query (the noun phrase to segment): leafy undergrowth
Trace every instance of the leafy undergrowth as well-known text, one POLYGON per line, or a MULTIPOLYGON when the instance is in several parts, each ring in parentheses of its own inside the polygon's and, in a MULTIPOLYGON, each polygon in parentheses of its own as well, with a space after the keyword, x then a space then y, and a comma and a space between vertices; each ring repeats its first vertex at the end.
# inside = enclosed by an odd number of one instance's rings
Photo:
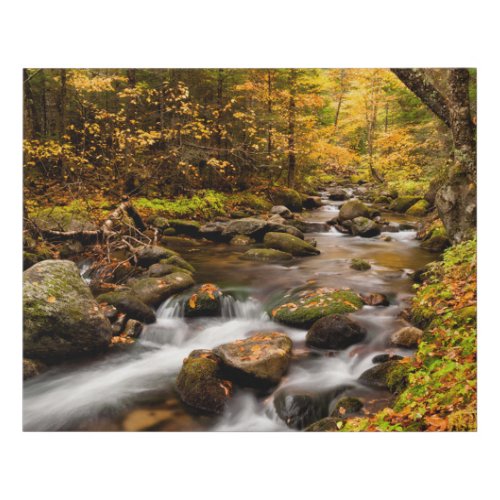
POLYGON ((353 431, 476 431, 476 292, 476 240, 472 240, 448 249, 444 254, 443 261, 434 263, 427 274, 425 283, 420 286, 412 304, 412 320, 426 331, 414 358, 406 358, 405 363, 409 369, 408 383, 405 390, 399 394, 392 408, 386 408, 373 416, 348 420, 341 430, 353 431))

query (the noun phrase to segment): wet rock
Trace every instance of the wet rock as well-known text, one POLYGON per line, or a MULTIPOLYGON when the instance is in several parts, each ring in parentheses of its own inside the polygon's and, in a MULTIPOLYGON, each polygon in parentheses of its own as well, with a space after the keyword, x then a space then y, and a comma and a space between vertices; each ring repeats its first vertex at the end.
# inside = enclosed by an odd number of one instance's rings
POLYGON ((365 217, 357 217, 352 220, 351 233, 356 236, 367 237, 372 237, 377 236, 381 233, 380 227, 377 223, 365 217))
POLYGON ((225 369, 224 373, 232 380, 244 385, 259 386, 265 386, 274 385, 278 383, 287 370, 291 356, 292 348, 292 340, 282 332, 263 332, 251 337, 222 345, 214 349, 214 353, 221 359, 225 369))
POLYGON ((194 280, 189 274, 185 273, 177 272, 161 278, 144 278, 134 281, 131 288, 133 292, 141 301, 150 306, 157 307, 169 297, 188 288, 194 284, 194 280))
POLYGON ((294 226, 287 224, 283 224, 272 222, 269 218, 267 228, 266 228, 268 232, 277 232, 290 234, 294 236, 303 240, 304 239, 304 235, 302 231, 298 229, 294 226))
POLYGON ((426 266, 424 267, 416 270, 412 273, 410 275, 411 278, 414 283, 421 284, 425 281, 427 273, 429 273, 430 269, 426 266))
POLYGON ((349 197, 347 192, 343 189, 339 187, 330 190, 329 195, 329 199, 335 201, 340 201, 347 200, 349 197))
POLYGON ((289 253, 295 256, 306 256, 317 255, 321 252, 308 243, 290 234, 271 232, 265 235, 264 240, 264 244, 267 248, 271 248, 289 253))
POLYGON ((78 269, 73 262, 62 260, 47 260, 36 264, 23 273, 23 308, 24 318, 23 340, 24 356, 50 363, 70 360, 75 357, 102 352, 108 348, 111 337, 111 324, 102 312, 92 295, 89 288, 80 276, 78 269))
POLYGON ((139 249, 136 255, 140 266, 147 267, 164 259, 174 255, 178 255, 177 252, 161 246, 146 246, 139 249))
POLYGON ((327 221, 327 224, 331 226, 334 226, 338 224, 339 223, 338 218, 339 217, 333 217, 333 218, 327 221))
POLYGON ((240 258, 246 260, 252 260, 256 261, 273 263, 278 262, 284 262, 289 261, 293 259, 293 255, 289 253, 283 252, 279 250, 271 249, 251 249, 244 253, 240 258))
POLYGON ((363 301, 366 305, 375 306, 387 306, 391 305, 386 295, 379 293, 371 293, 369 294, 361 294, 361 297, 363 301))
POLYGON ((121 334, 125 327, 126 321, 126 315, 122 313, 119 313, 112 325, 112 334, 113 336, 117 336, 121 334))
POLYGON ((408 215, 417 216, 425 216, 430 207, 429 203, 425 200, 419 200, 409 208, 406 212, 408 215))
POLYGON ((400 196, 392 201, 389 207, 389 209, 400 213, 404 213, 417 202, 422 198, 411 196, 400 196))
POLYGON ((247 246, 255 243, 255 240, 249 236, 245 235, 236 235, 230 240, 230 244, 234 246, 247 246))
POLYGON ((78 241, 66 241, 60 248, 60 253, 59 255, 61 259, 66 259, 73 256, 80 254, 84 251, 84 247, 82 243, 78 241))
POLYGON ((186 272, 190 273, 190 271, 174 265, 160 262, 150 266, 148 270, 148 276, 153 277, 160 277, 165 276, 171 274, 175 272, 186 272))
POLYGON ((446 236, 442 234, 436 233, 437 234, 432 234, 429 238, 422 242, 421 247, 428 250, 433 252, 437 252, 441 253, 451 245, 449 240, 446 236))
POLYGON ((223 234, 223 233, 227 226, 227 222, 209 222, 209 223, 202 225, 199 230, 199 236, 203 237, 212 241, 223 242, 229 240, 230 236, 223 234))
POLYGON ((291 428, 300 430, 306 427, 325 416, 327 411, 327 406, 320 396, 311 392, 298 389, 288 388, 283 388, 275 395, 273 403, 279 417, 291 428))
POLYGON ((309 196, 304 199, 303 203, 303 207, 306 209, 312 209, 317 208, 322 206, 322 201, 320 196, 309 196))
POLYGON ((292 213, 287 207, 282 205, 277 205, 279 206, 273 206, 269 212, 273 215, 278 215, 285 219, 290 219, 294 218, 292 213))
POLYGON ((138 338, 140 335, 143 329, 143 325, 142 323, 138 321, 133 319, 129 319, 126 323, 125 327, 123 331, 124 336, 126 336, 132 338, 138 338))
POLYGON ((23 380, 28 380, 26 379, 32 378, 40 374, 47 369, 46 365, 39 361, 31 359, 23 358, 23 380))
POLYGON ((381 205, 386 206, 390 204, 392 200, 393 199, 387 196, 378 196, 374 198, 373 202, 381 205))
POLYGON ((321 288, 316 290, 306 289, 291 295, 287 294, 280 305, 270 311, 270 316, 274 320, 293 327, 302 328, 309 328, 319 319, 332 314, 344 314, 354 312, 362 307, 363 303, 359 295, 351 290, 339 290, 331 288, 321 288))
POLYGON ((163 259, 159 262, 162 264, 171 265, 180 268, 184 270, 184 272, 193 273, 195 272, 195 268, 183 258, 177 255, 174 255, 166 259, 163 259))
POLYGON ((408 368, 403 364, 398 361, 388 361, 383 363, 378 364, 364 372, 359 378, 359 382, 368 386, 379 389, 386 389, 393 393, 399 392, 403 389, 407 382, 408 368))
POLYGON ((332 314, 319 319, 312 326, 309 330, 306 336, 306 343, 311 346, 319 348, 340 350, 362 341, 366 336, 366 330, 351 319, 345 316, 336 314, 332 314))
POLYGON ((366 261, 362 259, 352 259, 351 262, 350 266, 351 268, 359 271, 363 271, 371 269, 371 265, 366 261))
POLYGON ((320 420, 314 423, 305 429, 306 432, 334 432, 339 430, 342 424, 341 419, 334 417, 328 417, 320 420))
POLYGON ((169 219, 169 225, 174 228, 177 234, 181 234, 194 237, 198 236, 201 225, 199 222, 191 220, 169 219))
POLYGON ((399 223, 399 229, 400 231, 417 230, 417 224, 409 222, 401 222, 403 223, 399 223))
POLYGON ((338 218, 341 224, 348 220, 352 220, 358 217, 363 217, 368 218, 371 214, 371 209, 366 205, 357 199, 353 199, 348 201, 341 206, 338 218))
POLYGON ((156 319, 154 310, 129 291, 116 291, 99 295, 96 300, 101 304, 108 304, 115 307, 120 312, 126 314, 129 318, 137 320, 147 324, 154 323, 156 319))
POLYGON ((421 329, 411 326, 407 326, 400 329, 392 334, 390 340, 392 344, 398 346, 408 348, 416 348, 422 339, 423 333, 421 329))
POLYGON ((264 220, 256 218, 246 218, 229 222, 225 228, 222 233, 223 236, 233 236, 237 234, 250 236, 258 240, 262 239, 262 238, 266 231, 267 222, 264 220))
POLYGON ((221 290, 215 285, 211 283, 207 283, 202 285, 193 293, 185 304, 184 312, 186 317, 219 316, 221 315, 221 305, 222 307, 221 299, 223 295, 221 290))
POLYGON ((226 403, 230 398, 232 394, 232 382, 220 376, 220 360, 212 351, 202 350, 195 350, 184 360, 182 368, 176 380, 176 388, 182 401, 190 406, 199 410, 217 414, 223 413, 226 403))
POLYGON ((363 404, 361 400, 357 398, 353 397, 342 397, 337 403, 333 412, 331 416, 339 418, 346 418, 351 417, 357 414, 362 410, 363 404))
POLYGON ((388 361, 398 361, 403 359, 403 356, 401 356, 396 354, 388 353, 384 353, 386 354, 381 354, 377 355, 372 358, 372 362, 375 364, 384 363, 388 361))

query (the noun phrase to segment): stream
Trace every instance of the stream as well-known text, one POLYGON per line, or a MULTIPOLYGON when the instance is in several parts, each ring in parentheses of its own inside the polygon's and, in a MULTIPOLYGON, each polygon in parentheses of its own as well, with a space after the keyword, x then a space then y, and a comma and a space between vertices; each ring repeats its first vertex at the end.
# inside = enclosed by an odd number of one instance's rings
MULTIPOLYGON (((295 259, 286 265, 266 264, 241 260, 239 256, 247 249, 224 244, 196 242, 181 252, 196 267, 196 283, 215 282, 225 293, 221 317, 188 319, 182 317, 184 295, 172 297, 158 308, 156 323, 146 326, 138 341, 125 349, 115 349, 97 360, 62 365, 25 382, 23 400, 24 429, 30 431, 84 430, 99 431, 138 430, 144 428, 163 431, 197 430, 206 431, 292 431, 275 411, 274 398, 281 390, 331 394, 326 406, 330 412, 340 397, 347 395, 359 397, 369 412, 385 407, 392 397, 389 393, 361 386, 356 379, 373 364, 374 355, 390 352, 408 357, 413 351, 388 346, 389 335, 406 324, 399 316, 413 294, 409 273, 436 259, 435 255, 421 248, 414 231, 382 233, 382 237, 364 238, 341 234, 332 227, 329 232, 307 234, 306 239, 315 238, 320 256, 295 259), (294 342, 294 355, 287 374, 273 391, 263 394, 239 387, 222 416, 199 415, 181 403, 173 390, 175 379, 184 359, 193 349, 209 349, 224 343, 247 337, 262 330, 285 332, 294 342), (308 348, 305 344, 306 331, 290 328, 271 321, 265 310, 269 301, 290 288, 302 285, 309 280, 315 280, 319 285, 340 288, 347 287, 361 293, 379 292, 387 295, 391 304, 387 307, 366 306, 351 316, 369 332, 364 341, 340 352, 308 348), (363 258, 372 264, 371 270, 359 272, 349 267, 352 258, 363 258), (382 239, 389 234, 391 241, 382 239)), ((313 222, 325 222, 338 214, 340 202, 329 201, 327 193, 323 193, 323 207, 303 212, 304 219, 313 222)), ((383 218, 395 222, 410 221, 410 217, 382 212, 383 218)))

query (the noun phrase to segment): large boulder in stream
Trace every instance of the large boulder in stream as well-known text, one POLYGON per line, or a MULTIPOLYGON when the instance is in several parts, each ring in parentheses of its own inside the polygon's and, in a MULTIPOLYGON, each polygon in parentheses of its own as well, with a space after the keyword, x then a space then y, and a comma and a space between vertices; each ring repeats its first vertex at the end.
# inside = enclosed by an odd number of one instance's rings
POLYGON ((287 294, 279 305, 278 305, 270 311, 270 316, 274 320, 293 327, 306 329, 311 327, 315 322, 321 318, 334 314, 345 314, 357 311, 363 306, 363 302, 358 294, 350 290, 340 290, 332 288, 321 288, 316 290, 307 289, 295 294, 287 294))
POLYGON ((148 305, 153 307, 157 307, 169 297, 194 285, 194 281, 191 275, 181 272, 177 272, 161 278, 143 278, 135 280, 131 283, 132 292, 143 302, 148 305))
POLYGON ((378 236, 381 231, 380 227, 377 223, 372 220, 365 217, 357 217, 353 219, 350 228, 351 231, 354 236, 371 237, 378 236))
POLYGON ((153 245, 151 246, 145 246, 139 249, 136 255, 138 260, 138 264, 143 267, 147 267, 171 256, 178 255, 178 253, 170 249, 160 246, 153 245))
POLYGON ((227 402, 232 394, 232 383, 228 380, 222 377, 220 371, 220 359, 212 351, 204 350, 195 350, 184 360, 182 368, 176 380, 176 388, 183 402, 192 407, 206 412, 218 414, 222 413, 227 402))
POLYGON ((403 213, 407 211, 411 207, 421 199, 421 198, 414 196, 400 196, 392 201, 388 209, 398 212, 403 213))
POLYGON ((391 360, 376 365, 362 373, 362 374, 359 378, 359 382, 370 387, 377 389, 383 389, 388 390, 393 393, 398 393, 406 387, 408 373, 409 369, 406 364, 396 361, 391 360))
POLYGON ((249 217, 249 218, 240 219, 229 222, 226 226, 222 232, 223 236, 231 237, 238 234, 242 235, 246 235, 256 239, 261 239, 266 231, 267 222, 265 220, 256 218, 249 217))
POLYGON ((303 201, 303 207, 306 209, 312 209, 321 207, 323 205, 322 200, 320 196, 307 196, 303 201))
POLYGON ((297 388, 285 388, 278 391, 273 401, 276 412, 281 419, 291 428, 300 430, 315 422, 323 417, 327 416, 328 406, 326 398, 313 392, 297 388))
POLYGON ((175 219, 169 219, 169 223, 170 227, 175 228, 176 234, 180 234, 194 237, 198 236, 201 225, 199 222, 191 220, 175 219))
POLYGON ((223 294, 221 290, 215 285, 211 283, 207 283, 200 286, 189 298, 185 303, 184 312, 186 317, 219 316, 221 315, 222 301, 221 301, 223 294))
POLYGON ((302 209, 302 198, 296 190, 288 188, 280 188, 276 187, 272 189, 270 194, 272 201, 276 203, 276 205, 281 205, 285 206, 293 212, 300 212, 302 209))
POLYGON ((77 266, 72 261, 58 260, 47 260, 36 264, 23 273, 23 307, 24 317, 23 346, 24 356, 49 363, 66 361, 76 357, 102 352, 108 348, 112 335, 110 323, 101 310, 93 297, 89 288, 80 276, 77 266))
POLYGON ((137 320, 147 324, 154 323, 156 319, 154 310, 143 302, 135 295, 128 291, 114 291, 99 295, 96 300, 101 304, 105 303, 115 307, 119 311, 127 315, 129 318, 137 320))
POLYGON ((331 189, 329 193, 329 199, 335 201, 340 201, 347 200, 349 197, 348 192, 343 189, 339 187, 334 187, 336 188, 331 189))
POLYGON ((362 341, 367 335, 366 329, 351 319, 343 315, 333 314, 324 317, 315 322, 309 330, 306 336, 306 343, 311 346, 319 348, 340 350, 362 341))
POLYGON ((277 205, 272 207, 270 211, 271 215, 278 215, 282 217, 284 219, 290 219, 294 218, 292 213, 286 206, 282 205, 277 205))
POLYGON ((308 256, 320 254, 320 251, 308 243, 290 234, 285 233, 269 232, 264 236, 264 243, 265 247, 274 249, 289 253, 295 256, 308 256))
POLYGON ((250 249, 239 257, 244 260, 249 260, 268 263, 276 263, 289 261, 293 259, 293 255, 279 250, 271 249, 250 249))
POLYGON ((225 344, 214 349, 214 353, 222 360, 225 375, 230 379, 244 385, 263 387, 274 385, 278 383, 286 372, 291 358, 292 342, 288 336, 280 332, 262 332, 248 338, 225 344))
POLYGON ((411 326, 407 326, 400 329, 392 334, 390 340, 393 345, 401 347, 410 348, 416 348, 422 339, 423 335, 423 331, 421 329, 411 326))
POLYGON ((341 206, 338 217, 338 222, 342 223, 348 220, 352 220, 358 217, 364 217, 368 218, 371 214, 371 209, 366 205, 358 199, 354 199, 348 201, 341 206))

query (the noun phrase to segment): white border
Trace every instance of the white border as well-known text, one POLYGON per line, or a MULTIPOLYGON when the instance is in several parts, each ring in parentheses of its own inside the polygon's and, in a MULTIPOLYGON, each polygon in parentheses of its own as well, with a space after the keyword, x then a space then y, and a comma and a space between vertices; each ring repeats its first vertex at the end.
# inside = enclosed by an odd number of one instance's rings
POLYGON ((490 458, 488 451, 496 452, 498 443, 498 373, 494 367, 498 354, 498 271, 499 109, 498 17, 492 1, 487 8, 468 1, 354 1, 346 2, 252 1, 94 1, 76 2, 45 0, 3 5, 1 94, 2 98, 0 159, 2 216, 2 354, 1 466, 3 498, 73 499, 138 498, 148 495, 195 498, 318 498, 322 495, 355 498, 481 498, 481 489, 495 489, 496 455, 490 458), (479 432, 471 434, 413 434, 409 435, 353 434, 107 434, 21 434, 21 350, 21 256, 21 68, 26 67, 324 67, 459 66, 478 67, 479 93, 479 225, 480 229, 479 432))

